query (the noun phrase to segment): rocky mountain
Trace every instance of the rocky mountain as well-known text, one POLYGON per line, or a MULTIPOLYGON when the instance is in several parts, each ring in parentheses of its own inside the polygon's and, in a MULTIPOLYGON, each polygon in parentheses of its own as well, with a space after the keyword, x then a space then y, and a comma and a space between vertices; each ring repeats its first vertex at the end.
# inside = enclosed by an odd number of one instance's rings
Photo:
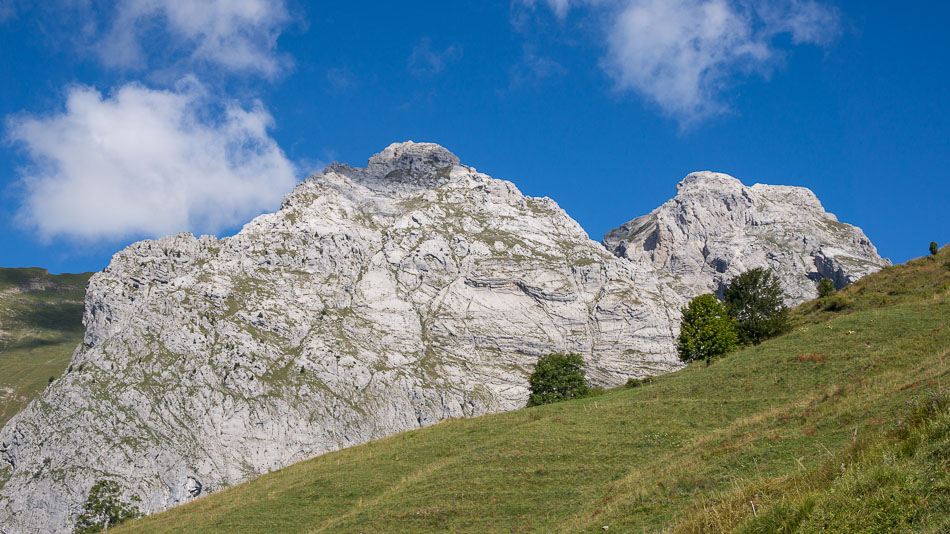
POLYGON ((836 221, 807 189, 756 185, 748 188, 727 175, 696 172, 679 184, 677 196, 658 209, 609 233, 601 246, 549 198, 524 197, 512 183, 481 174, 438 145, 410 142, 391 145, 360 168, 334 164, 298 185, 277 212, 256 217, 232 238, 180 235, 135 243, 114 256, 108 268, 90 279, 84 306, 85 335, 66 372, 0 431, 0 525, 4 533, 69 531, 92 486, 102 480, 114 481, 143 513, 158 511, 311 456, 446 419, 508 410, 525 405, 527 375, 539 355, 555 351, 581 352, 595 384, 608 386, 678 368, 674 347, 681 304, 697 293, 718 290, 732 275, 757 265, 775 268, 795 302, 813 296, 815 278, 828 275, 841 286, 886 264, 860 230, 836 221))
POLYGON ((649 214, 637 218, 607 233, 602 243, 618 256, 668 272, 692 294, 720 293, 735 275, 755 267, 768 267, 777 274, 789 298, 790 305, 817 297, 816 282, 827 276, 840 288, 891 263, 877 255, 876 249, 860 228, 839 222, 833 214, 826 212, 813 192, 806 188, 757 184, 748 187, 729 175, 711 172, 697 172, 689 175, 677 185, 677 195, 649 214))
POLYGON ((513 184, 477 172, 437 144, 393 144, 360 168, 336 164, 307 179, 286 197, 279 211, 253 219, 236 236, 220 239, 184 234, 136 243, 116 254, 107 269, 91 278, 85 301, 85 335, 66 372, 0 431, 0 522, 5 532, 68 532, 91 487, 99 480, 114 480, 143 513, 158 511, 313 455, 443 420, 511 409, 526 403, 526 376, 538 356, 555 350, 583 353, 595 383, 614 386, 629 378, 665 372, 677 367, 673 343, 681 297, 652 265, 618 258, 587 236, 583 229, 550 199, 524 197, 513 184))

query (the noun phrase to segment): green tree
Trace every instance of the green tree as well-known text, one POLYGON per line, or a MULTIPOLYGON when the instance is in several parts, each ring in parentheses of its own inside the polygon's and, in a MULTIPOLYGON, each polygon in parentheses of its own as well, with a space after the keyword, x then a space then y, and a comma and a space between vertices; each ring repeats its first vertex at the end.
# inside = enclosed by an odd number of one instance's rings
POLYGON ((939 250, 939 245, 935 242, 931 242, 929 248, 930 253, 932 256, 936 256, 939 250))
POLYGON ((767 339, 777 336, 788 329, 788 310, 784 303, 785 296, 778 279, 771 270, 761 268, 756 268, 745 272, 734 278, 724 293, 724 300, 729 314, 737 323, 736 331, 741 342, 756 345, 767 339))
POLYGON ((579 354, 571 354, 554 353, 541 357, 537 362, 534 370, 529 378, 530 394, 528 406, 534 406, 587 396, 590 391, 586 381, 584 364, 583 360, 579 354))
POLYGON ((824 277, 817 285, 818 295, 822 298, 830 296, 836 294, 836 289, 833 282, 830 278, 824 277))
POLYGON ((706 294, 695 297, 682 310, 682 320, 680 333, 677 342, 677 349, 680 359, 685 362, 697 360, 706 360, 708 364, 713 359, 724 355, 734 350, 738 344, 738 338, 735 329, 735 322, 728 314, 727 310, 714 294, 706 294))
MULTIPOLYGON (((104 531, 129 519, 137 518, 141 515, 137 507, 123 500, 117 482, 100 479, 90 490, 85 503, 76 523, 74 530, 75 534, 90 534, 104 531)), ((132 502, 140 502, 139 498, 136 496, 131 499, 132 502)))

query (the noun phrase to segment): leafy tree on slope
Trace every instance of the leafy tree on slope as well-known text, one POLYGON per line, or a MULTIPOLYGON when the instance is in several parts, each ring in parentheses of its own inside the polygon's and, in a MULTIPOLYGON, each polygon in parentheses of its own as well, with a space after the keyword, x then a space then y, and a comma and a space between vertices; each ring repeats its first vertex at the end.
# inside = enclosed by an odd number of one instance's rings
POLYGON ((784 303, 785 296, 778 279, 772 271, 764 268, 755 268, 741 274, 734 278, 725 292, 724 299, 729 315, 737 321, 737 333, 741 342, 756 345, 787 330, 788 326, 788 310, 784 303))
POLYGON ((836 289, 834 284, 830 278, 824 277, 817 285, 817 289, 818 293, 821 298, 827 297, 836 294, 836 289))
POLYGON ((682 320, 680 333, 677 342, 677 349, 680 359, 685 362, 697 360, 705 360, 709 362, 713 359, 727 354, 735 349, 738 344, 738 339, 735 329, 735 322, 728 314, 726 309, 716 296, 712 294, 696 296, 682 310, 682 320))
POLYGON ((579 354, 569 354, 553 353, 542 357, 537 361, 534 371, 529 378, 530 394, 528 406, 534 406, 587 396, 590 391, 587 385, 583 360, 579 354))

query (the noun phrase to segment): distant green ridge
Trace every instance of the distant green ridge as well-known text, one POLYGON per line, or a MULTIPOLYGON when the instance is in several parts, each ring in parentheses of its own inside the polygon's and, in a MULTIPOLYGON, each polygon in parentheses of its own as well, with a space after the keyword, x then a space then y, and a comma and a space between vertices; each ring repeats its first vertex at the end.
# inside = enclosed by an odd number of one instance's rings
POLYGON ((0 268, 0 428, 48 386, 50 377, 57 378, 65 371, 74 350, 83 338, 82 313, 86 285, 92 273, 52 275, 40 268, 0 268))
POLYGON ((796 327, 786 335, 743 350, 711 365, 695 364, 635 388, 617 388, 599 396, 471 419, 454 420, 316 457, 171 510, 118 527, 113 532, 268 533, 530 532, 543 533, 625 532, 947 532, 950 527, 950 417, 945 393, 950 384, 950 249, 944 248, 936 258, 924 258, 883 270, 826 299, 803 304, 792 312, 796 327))

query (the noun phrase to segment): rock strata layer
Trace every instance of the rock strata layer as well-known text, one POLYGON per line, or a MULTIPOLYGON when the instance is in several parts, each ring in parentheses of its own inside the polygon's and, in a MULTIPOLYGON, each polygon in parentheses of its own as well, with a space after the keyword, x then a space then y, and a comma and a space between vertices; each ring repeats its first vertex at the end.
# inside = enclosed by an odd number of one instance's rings
POLYGON ((649 214, 634 219, 606 234, 602 243, 618 256, 665 271, 688 288, 687 294, 720 293, 733 277, 753 267, 767 267, 777 274, 788 297, 787 304, 795 304, 817 297, 816 283, 823 277, 831 278, 838 289, 891 263, 878 255, 876 249, 860 228, 839 222, 834 215, 825 211, 816 196, 808 188, 757 184, 749 187, 729 175, 711 172, 697 172, 689 175, 677 185, 677 195, 649 214))
POLYGON ((618 258, 588 237, 584 230, 550 199, 524 197, 512 183, 481 174, 438 145, 411 142, 393 145, 371 158, 365 169, 336 164, 302 182, 284 201, 279 211, 256 218, 233 237, 218 239, 185 234, 135 243, 115 255, 107 269, 91 278, 85 302, 85 336, 66 373, 0 431, 0 521, 6 532, 68 532, 92 485, 102 479, 115 480, 129 498, 137 496, 142 513, 155 512, 317 454, 452 418, 523 407, 527 397, 526 377, 539 354, 568 350, 584 355, 592 381, 605 386, 677 368, 673 342, 681 298, 651 265, 618 258))

